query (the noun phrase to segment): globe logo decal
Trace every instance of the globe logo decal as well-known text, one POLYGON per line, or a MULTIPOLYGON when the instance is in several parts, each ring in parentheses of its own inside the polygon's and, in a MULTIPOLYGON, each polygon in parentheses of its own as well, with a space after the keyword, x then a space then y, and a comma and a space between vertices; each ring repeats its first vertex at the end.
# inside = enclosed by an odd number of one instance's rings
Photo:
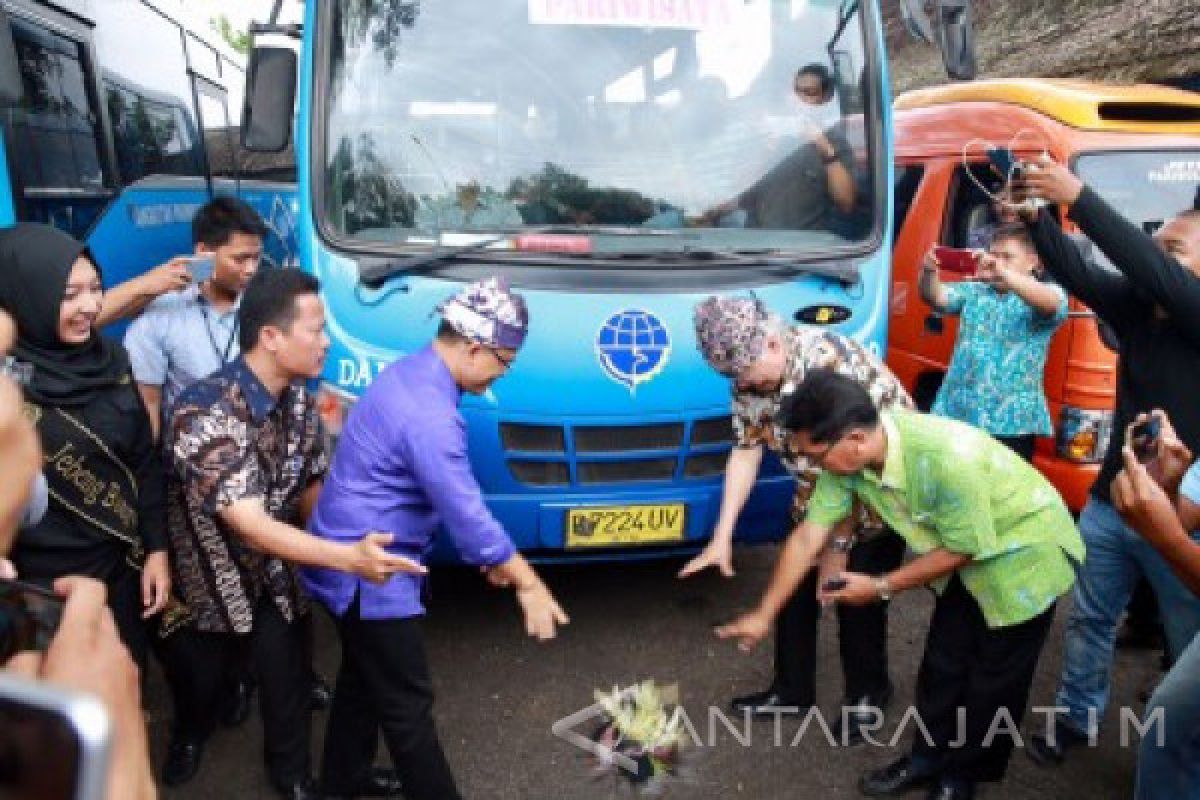
POLYGON ((671 348, 669 333, 661 321, 650 312, 630 309, 616 313, 605 321, 597 334, 596 351, 600 364, 609 377, 628 388, 631 394, 635 393, 638 385, 647 382, 661 372, 668 362, 671 348))

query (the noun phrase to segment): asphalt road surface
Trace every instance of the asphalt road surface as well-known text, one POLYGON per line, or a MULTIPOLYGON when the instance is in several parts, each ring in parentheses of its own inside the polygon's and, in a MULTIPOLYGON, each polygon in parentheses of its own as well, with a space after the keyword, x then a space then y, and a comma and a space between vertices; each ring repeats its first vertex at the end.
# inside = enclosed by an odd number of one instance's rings
MULTIPOLYGON (((857 778, 865 769, 885 764, 905 750, 907 736, 896 750, 866 745, 850 748, 832 747, 814 722, 797 743, 798 721, 784 720, 777 735, 772 719, 755 721, 747 733, 734 715, 737 736, 718 720, 710 732, 710 704, 722 710, 731 695, 764 688, 771 675, 771 643, 748 655, 712 636, 711 626, 750 605, 769 577, 774 547, 740 550, 737 577, 727 580, 714 573, 683 581, 674 578, 681 561, 554 567, 543 572, 573 620, 556 641, 540 645, 525 638, 511 593, 488 589, 478 575, 464 570, 435 572, 426 639, 437 692, 435 713, 444 745, 465 798, 505 800, 590 800, 630 795, 624 782, 593 779, 589 761, 578 749, 550 732, 554 721, 592 705, 594 691, 646 680, 678 685, 681 704, 704 746, 691 749, 689 777, 670 786, 666 797, 702 800, 737 797, 759 800, 858 797, 857 778)), ((1138 735, 1129 729, 1130 746, 1121 747, 1119 706, 1141 713, 1138 695, 1157 678, 1157 655, 1139 651, 1118 653, 1112 705, 1096 748, 1079 752, 1062 768, 1041 771, 1021 752, 1015 753, 1006 782, 986 789, 982 796, 1017 800, 1130 798, 1138 735)), ((163 793, 166 798, 272 798, 261 762, 261 727, 256 712, 240 729, 219 731, 209 743, 200 775, 184 788, 163 793)), ((886 746, 911 699, 932 601, 929 592, 908 592, 893 603, 890 632, 891 670, 897 693, 879 738, 886 746)), ((833 719, 842 690, 834 620, 830 613, 821 624, 819 703, 833 719)), ((1061 631, 1066 609, 1060 606, 1057 624, 1042 659, 1031 704, 1051 706, 1061 653, 1061 631)), ((161 763, 170 708, 158 672, 152 672, 147 692, 155 763, 161 763)), ((316 667, 331 680, 336 672, 338 642, 330 624, 318 618, 316 667)), ((314 715, 313 758, 319 757, 325 715, 314 715)), ((1027 716, 1022 734, 1041 729, 1044 717, 1027 716)), ((382 746, 378 763, 387 763, 382 746)))

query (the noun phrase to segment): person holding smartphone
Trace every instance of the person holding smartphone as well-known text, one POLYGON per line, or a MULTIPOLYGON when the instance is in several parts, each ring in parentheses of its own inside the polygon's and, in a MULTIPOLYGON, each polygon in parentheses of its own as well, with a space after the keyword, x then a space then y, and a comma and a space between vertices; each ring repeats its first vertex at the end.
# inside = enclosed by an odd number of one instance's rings
MULTIPOLYGON (((1180 440, 1164 411, 1157 410, 1139 415, 1129 427, 1122 453, 1122 470, 1115 476, 1111 489, 1112 502, 1127 524, 1163 557, 1179 580, 1194 594, 1200 595, 1200 462, 1193 462, 1192 452, 1180 440)), ((1152 724, 1139 745, 1135 794, 1136 800, 1172 800, 1200 795, 1200 751, 1196 748, 1200 738, 1200 638, 1193 638, 1154 692, 1146 708, 1145 721, 1152 724)))
POLYGON ((1045 395, 1043 377, 1049 342, 1068 315, 1068 297, 1060 287, 1037 279, 1042 265, 1026 229, 1017 223, 996 229, 989 251, 952 251, 974 254, 978 269, 971 279, 945 285, 939 278, 938 248, 930 252, 923 263, 918 287, 922 298, 939 313, 960 316, 961 322, 949 368, 931 410, 940 415, 966 422, 991 434, 1031 462, 1036 437, 1054 433, 1045 395))
MULTIPOLYGON (((1048 209, 1022 213, 1048 273, 1112 327, 1119 345, 1113 431, 1122 431, 1140 414, 1161 408, 1169 417, 1180 440, 1194 452, 1200 451, 1200 252, 1200 212, 1187 208, 1165 222, 1152 236, 1124 217, 1066 167, 1042 158, 1016 186, 1018 200, 1039 197, 1051 206, 1067 208, 1067 215, 1109 260, 1113 269, 1086 260, 1048 209)), ((1200 629, 1200 598, 1190 592, 1161 555, 1129 527, 1112 503, 1111 484, 1122 467, 1122 439, 1113 435, 1079 524, 1090 555, 1081 570, 1065 635, 1063 666, 1054 705, 1065 709, 1048 735, 1032 734, 1027 752, 1042 766, 1063 763, 1071 747, 1086 742, 1106 713, 1118 622, 1139 579, 1148 580, 1162 610, 1169 656, 1178 660, 1200 629)))
POLYGON ((130 326, 123 341, 129 354, 138 390, 149 409, 156 437, 173 401, 184 388, 235 360, 240 353, 237 340, 237 311, 242 292, 260 265, 266 227, 256 211, 237 197, 220 196, 203 205, 192 219, 193 257, 184 257, 195 282, 155 299, 130 326))

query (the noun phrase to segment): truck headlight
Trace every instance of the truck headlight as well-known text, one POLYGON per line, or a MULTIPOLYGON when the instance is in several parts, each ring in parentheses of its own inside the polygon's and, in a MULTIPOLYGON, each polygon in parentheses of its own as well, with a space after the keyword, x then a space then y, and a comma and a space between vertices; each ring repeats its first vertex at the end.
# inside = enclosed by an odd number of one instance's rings
POLYGON ((1102 461, 1107 450, 1112 433, 1113 415, 1111 411, 1090 410, 1066 406, 1062 410, 1056 438, 1058 455, 1062 458, 1078 463, 1096 463, 1102 461))

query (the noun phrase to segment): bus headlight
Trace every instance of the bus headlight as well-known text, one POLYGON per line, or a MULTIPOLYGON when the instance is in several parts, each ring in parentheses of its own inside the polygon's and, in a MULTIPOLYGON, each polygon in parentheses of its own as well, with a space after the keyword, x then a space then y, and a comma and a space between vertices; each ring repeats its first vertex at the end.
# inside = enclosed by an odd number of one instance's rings
POLYGON ((1062 409, 1057 435, 1057 453, 1061 458, 1078 463, 1097 463, 1102 461, 1107 450, 1112 433, 1113 415, 1111 411, 1090 410, 1066 406, 1062 409))
POLYGON ((329 438, 330 452, 341 433, 350 411, 356 401, 357 397, 329 383, 322 381, 319 386, 316 401, 317 410, 326 434, 329 438))

